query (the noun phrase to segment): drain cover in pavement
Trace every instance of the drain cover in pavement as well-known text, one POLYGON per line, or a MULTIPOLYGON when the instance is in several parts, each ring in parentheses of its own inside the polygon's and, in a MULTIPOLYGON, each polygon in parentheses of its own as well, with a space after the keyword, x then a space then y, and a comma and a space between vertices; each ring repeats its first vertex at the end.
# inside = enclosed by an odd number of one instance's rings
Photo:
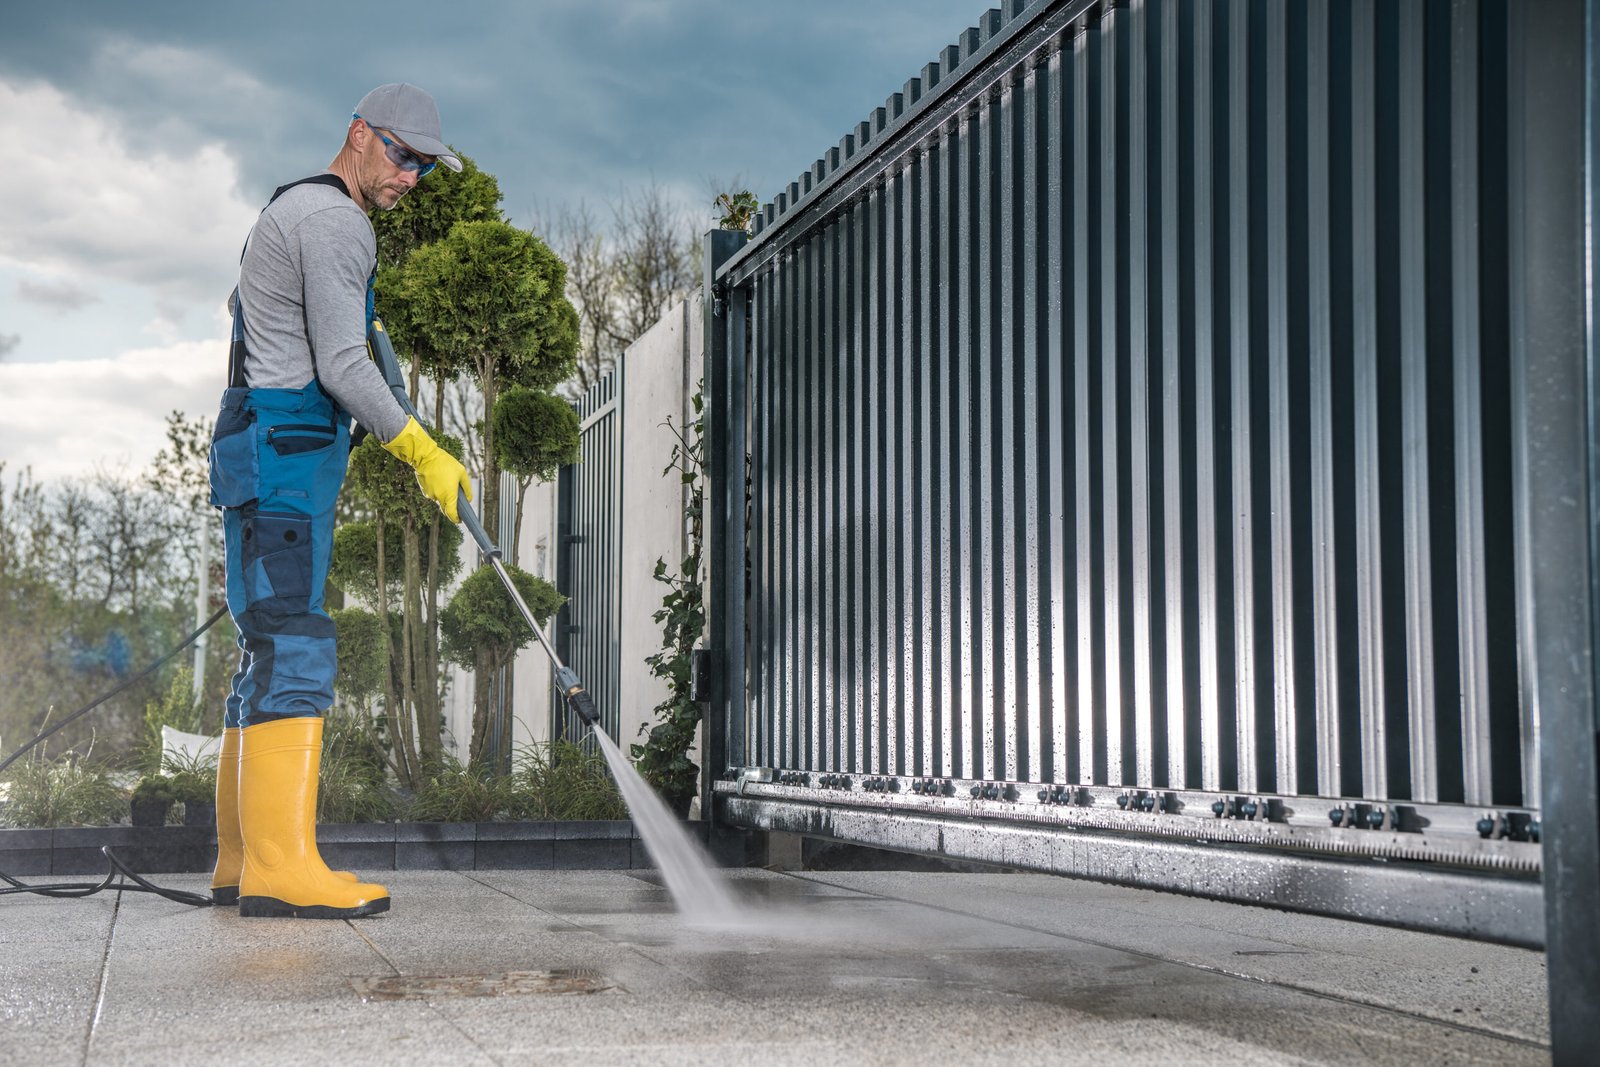
POLYGON ((383 1001, 526 995, 574 995, 618 991, 622 989, 595 972, 580 970, 556 971, 516 971, 484 974, 359 977, 350 979, 351 985, 364 1002, 383 1001))

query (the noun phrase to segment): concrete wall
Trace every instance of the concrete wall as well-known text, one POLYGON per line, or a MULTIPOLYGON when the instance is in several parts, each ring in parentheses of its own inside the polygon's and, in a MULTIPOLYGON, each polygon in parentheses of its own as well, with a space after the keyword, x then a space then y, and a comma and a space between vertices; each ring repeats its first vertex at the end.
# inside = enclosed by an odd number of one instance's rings
MULTIPOLYGON (((520 652, 514 664, 512 739, 514 747, 536 741, 548 741, 550 696, 553 674, 548 657, 535 640, 520 652)), ((553 481, 531 485, 526 494, 521 536, 516 546, 515 564, 535 576, 555 584, 557 575, 557 483, 553 481)), ((554 620, 545 626, 546 636, 555 643, 554 620)))

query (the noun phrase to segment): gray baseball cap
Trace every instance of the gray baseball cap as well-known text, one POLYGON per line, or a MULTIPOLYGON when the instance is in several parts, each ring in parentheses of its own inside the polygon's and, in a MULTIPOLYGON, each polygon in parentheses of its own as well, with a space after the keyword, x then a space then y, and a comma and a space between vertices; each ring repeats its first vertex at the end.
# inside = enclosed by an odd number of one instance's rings
POLYGON ((426 91, 407 83, 389 83, 373 89, 358 104, 354 113, 371 126, 392 131, 416 152, 437 157, 442 164, 459 173, 462 169, 461 162, 442 140, 438 110, 434 100, 426 91))

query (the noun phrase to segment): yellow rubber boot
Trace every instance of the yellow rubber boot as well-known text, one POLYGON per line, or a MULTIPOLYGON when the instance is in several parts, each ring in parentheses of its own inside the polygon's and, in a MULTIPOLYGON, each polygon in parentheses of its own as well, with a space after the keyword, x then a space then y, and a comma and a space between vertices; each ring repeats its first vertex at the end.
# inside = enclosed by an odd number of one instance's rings
POLYGON ((238 814, 238 779, 240 728, 234 727, 223 731, 217 771, 216 804, 216 821, 218 853, 212 880, 211 892, 214 905, 228 906, 237 904, 243 859, 243 851, 238 814))
POLYGON ((327 868, 315 845, 315 812, 323 726, 321 717, 283 719, 243 728, 240 740, 238 807, 244 858, 239 886, 239 914, 244 917, 352 918, 385 912, 391 906, 388 891, 381 885, 346 880, 327 868))
MULTIPOLYGON (((239 896, 239 886, 244 858, 239 819, 238 779, 241 728, 233 727, 223 731, 217 771, 216 820, 218 855, 213 875, 211 891, 214 906, 236 906, 239 896)), ((358 881, 354 873, 334 870, 335 876, 350 882, 358 881)))

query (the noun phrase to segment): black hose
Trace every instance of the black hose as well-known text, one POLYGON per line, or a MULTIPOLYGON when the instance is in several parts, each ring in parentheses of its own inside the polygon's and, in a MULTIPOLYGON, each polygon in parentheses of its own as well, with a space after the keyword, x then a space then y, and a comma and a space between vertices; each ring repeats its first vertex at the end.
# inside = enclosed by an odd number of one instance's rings
POLYGON ((109 846, 102 846, 101 851, 111 865, 111 869, 100 882, 29 885, 0 871, 0 879, 9 884, 9 888, 0 889, 0 896, 27 893, 59 898, 82 898, 108 889, 120 892, 147 892, 181 904, 199 907, 213 907, 213 901, 209 896, 156 886, 132 871, 114 854, 109 846), (132 882, 116 881, 119 874, 132 882))

